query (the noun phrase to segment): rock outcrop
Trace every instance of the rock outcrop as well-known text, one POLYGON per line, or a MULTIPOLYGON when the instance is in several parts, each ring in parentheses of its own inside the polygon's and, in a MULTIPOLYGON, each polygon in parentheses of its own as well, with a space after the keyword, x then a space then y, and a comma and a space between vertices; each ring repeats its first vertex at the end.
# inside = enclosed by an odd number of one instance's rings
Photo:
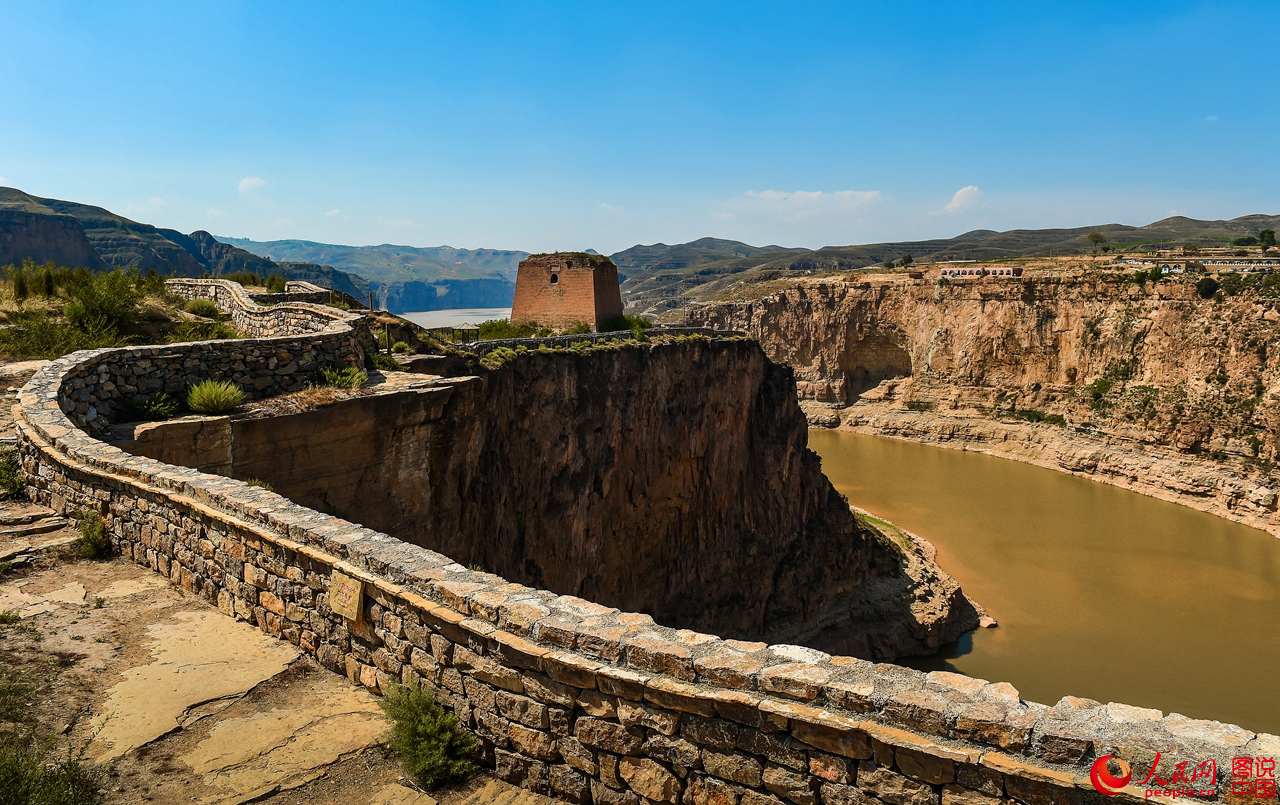
POLYGON ((847 501, 833 489, 810 450, 790 371, 768 360, 754 342, 699 340, 589 352, 529 353, 485 374, 431 389, 363 399, 236 427, 232 449, 237 477, 262 479, 284 495, 524 583, 655 616, 658 622, 741 638, 794 642, 877 658, 924 652, 976 626, 976 610, 919 545, 899 546, 852 515, 847 501))
POLYGON ((692 324, 739 328, 758 338, 770 356, 796 369, 800 396, 838 409, 853 405, 842 415, 807 403, 811 418, 822 425, 844 420, 864 429, 942 443, 958 443, 1024 459, 1034 452, 1039 463, 1101 477, 1143 491, 1174 488, 1173 497, 1182 502, 1269 528, 1276 526, 1276 494, 1280 480, 1272 470, 1280 445, 1280 301, 1251 293, 1209 300, 1197 296, 1194 279, 1185 278, 1138 285, 1123 273, 1096 271, 1033 271, 1020 280, 988 279, 949 282, 896 275, 801 282, 762 299, 698 306, 687 314, 692 324), (1147 476, 1154 456, 1168 457, 1165 467, 1196 467, 1195 477, 1180 489, 1167 478, 1147 476), (992 419, 1045 424, 976 435, 992 419), (1018 433, 1035 433, 1039 442, 1058 442, 1048 453, 1015 443, 1018 433), (952 438, 961 420, 972 439, 952 438))

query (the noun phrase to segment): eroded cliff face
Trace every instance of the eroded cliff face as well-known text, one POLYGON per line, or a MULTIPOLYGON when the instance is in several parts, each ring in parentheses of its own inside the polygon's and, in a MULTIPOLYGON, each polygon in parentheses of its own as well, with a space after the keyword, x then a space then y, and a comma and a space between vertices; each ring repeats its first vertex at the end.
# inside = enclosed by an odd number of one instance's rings
POLYGON ((739 340, 634 346, 585 354, 530 352, 479 378, 459 378, 452 386, 361 400, 261 422, 257 435, 236 435, 234 473, 267 481, 280 493, 526 584, 653 616, 660 623, 744 639, 792 642, 879 659, 920 652, 948 641, 976 625, 977 612, 919 545, 903 548, 856 518, 822 473, 818 457, 807 448, 806 422, 797 404, 791 371, 767 359, 756 343, 739 340))
POLYGON ((971 408, 993 412, 1035 411, 1061 414, 1072 422, 1189 452, 1224 453, 1275 460, 1280 422, 1280 320, 1276 302, 1246 294, 1221 301, 1198 298, 1192 279, 1137 286, 1119 274, 1035 274, 1020 280, 933 281, 886 278, 861 282, 807 282, 759 300, 701 306, 688 313, 692 323, 744 329, 759 339, 770 356, 795 368, 801 397, 848 405, 870 386, 866 378, 911 377, 901 391, 919 407, 971 408))
POLYGON ((1032 272, 1024 278, 943 281, 887 275, 865 279, 805 281, 762 299, 698 306, 687 313, 692 324, 743 329, 758 338, 770 356, 795 368, 801 397, 846 408, 838 413, 807 405, 817 422, 846 424, 889 435, 983 449, 1103 479, 1276 530, 1277 475, 1273 470, 1280 433, 1280 318, 1276 302, 1250 293, 1210 301, 1197 296, 1193 277, 1136 285, 1124 274, 1095 271, 1032 272), (1148 476, 1158 468, 1177 469, 1178 478, 1148 476))

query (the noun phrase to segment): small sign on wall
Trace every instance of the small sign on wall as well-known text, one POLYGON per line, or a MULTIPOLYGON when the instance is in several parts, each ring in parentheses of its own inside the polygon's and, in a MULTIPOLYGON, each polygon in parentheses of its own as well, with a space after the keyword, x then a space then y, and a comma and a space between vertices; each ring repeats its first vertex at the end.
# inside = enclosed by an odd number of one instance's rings
POLYGON ((355 622, 361 619, 364 585, 363 581, 351 577, 334 569, 330 574, 329 589, 329 606, 332 611, 351 621, 355 622))

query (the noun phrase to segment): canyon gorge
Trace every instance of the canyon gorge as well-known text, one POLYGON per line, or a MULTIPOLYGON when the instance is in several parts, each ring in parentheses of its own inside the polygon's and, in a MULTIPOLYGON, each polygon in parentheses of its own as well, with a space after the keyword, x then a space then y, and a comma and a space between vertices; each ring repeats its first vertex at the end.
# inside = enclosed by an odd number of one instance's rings
POLYGON ((685 315, 692 324, 740 329, 759 339, 771 357, 796 369, 798 391, 812 423, 989 452, 1091 477, 1280 533, 1276 509, 1280 477, 1274 470, 1280 432, 1279 302, 1253 291, 1202 299, 1191 276, 1138 282, 1127 272, 1107 270, 1094 263, 1065 264, 1058 261, 1020 277, 952 280, 906 274, 854 274, 797 281, 757 298, 708 303, 690 308, 685 315))

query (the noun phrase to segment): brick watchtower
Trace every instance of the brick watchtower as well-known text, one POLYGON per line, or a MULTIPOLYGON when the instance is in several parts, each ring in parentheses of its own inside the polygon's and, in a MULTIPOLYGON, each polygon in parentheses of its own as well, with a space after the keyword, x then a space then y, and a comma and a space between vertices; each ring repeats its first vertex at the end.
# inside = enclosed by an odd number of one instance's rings
POLYGON ((584 322, 597 330, 603 322, 622 316, 623 312, 616 267, 608 258, 601 255, 576 252, 531 255, 519 264, 511 319, 513 323, 530 322, 553 328, 564 328, 584 322))

